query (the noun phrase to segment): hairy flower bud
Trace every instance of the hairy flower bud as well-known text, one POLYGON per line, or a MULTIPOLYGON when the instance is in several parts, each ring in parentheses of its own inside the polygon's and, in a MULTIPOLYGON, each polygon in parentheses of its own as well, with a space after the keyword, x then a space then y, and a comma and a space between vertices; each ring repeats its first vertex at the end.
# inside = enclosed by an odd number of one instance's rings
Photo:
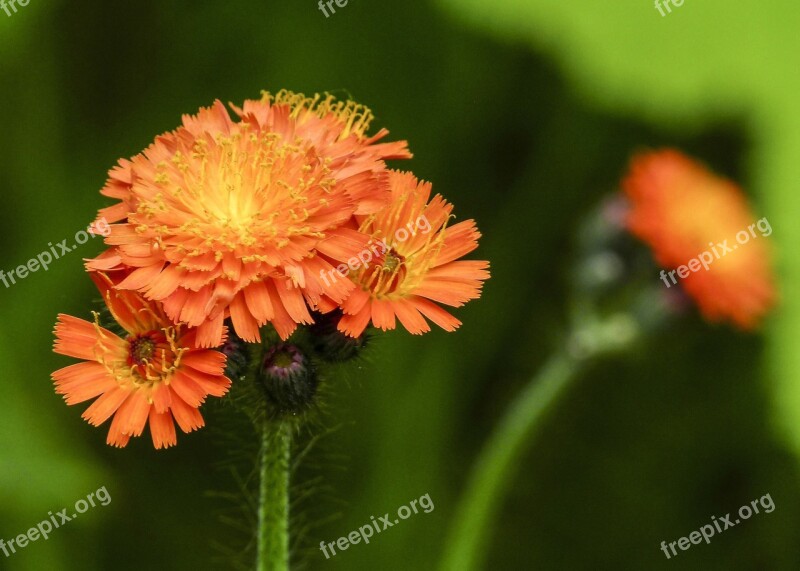
POLYGON ((271 404, 281 411, 296 414, 306 410, 312 402, 317 390, 318 382, 313 365, 297 346, 285 343, 280 343, 267 350, 260 370, 263 385, 271 404))
POLYGON ((315 323, 308 328, 315 349, 319 358, 327 362, 345 362, 357 356, 360 351, 366 347, 368 340, 368 334, 363 333, 357 337, 348 336, 337 329, 338 323, 342 316, 341 310, 322 315, 315 315, 315 323))

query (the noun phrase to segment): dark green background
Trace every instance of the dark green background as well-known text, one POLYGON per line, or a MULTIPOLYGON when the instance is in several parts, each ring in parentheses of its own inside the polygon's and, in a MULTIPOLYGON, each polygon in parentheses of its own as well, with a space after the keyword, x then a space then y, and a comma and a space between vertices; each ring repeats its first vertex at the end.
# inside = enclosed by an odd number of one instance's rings
MULTIPOLYGON (((465 325, 454 335, 437 331, 419 338, 397 330, 376 341, 366 361, 332 375, 322 441, 300 472, 319 483, 307 506, 311 518, 296 554, 307 569, 434 569, 468 468, 502 411, 555 347, 563 331, 573 238, 581 217, 614 188, 633 150, 642 146, 679 145, 741 181, 751 192, 758 212, 773 222, 784 301, 767 336, 745 335, 689 317, 641 346, 632 358, 607 359, 573 387, 526 453, 494 529, 490 569, 686 569, 789 570, 799 568, 800 478, 790 444, 795 411, 798 312, 791 295, 797 288, 796 180, 790 179, 790 141, 797 142, 796 77, 796 5, 787 1, 687 4, 663 20, 649 1, 549 3, 540 1, 351 2, 327 20, 312 1, 43 2, 34 0, 10 19, 0 11, 0 183, 2 189, 0 269, 8 271, 87 225, 98 207, 110 203, 97 194, 116 159, 133 155, 200 105, 258 97, 260 90, 329 91, 368 104, 396 139, 407 139, 416 158, 405 165, 456 204, 458 219, 475 218, 484 235, 475 257, 492 261, 492 276, 481 299, 456 312, 465 325), (667 562, 659 547, 768 492, 777 504, 774 513, 758 516, 667 562), (436 504, 434 512, 416 516, 328 561, 316 547, 428 493, 436 504), (750 33, 730 34, 731 20, 750 33)), ((223 520, 237 517, 236 504, 217 497, 234 491, 221 410, 206 407, 207 428, 166 452, 154 452, 147 436, 121 451, 104 446, 106 429, 91 428, 53 392, 49 373, 71 362, 50 352, 56 313, 88 317, 95 296, 80 260, 102 250, 97 239, 8 289, 0 285, 0 538, 9 539, 104 484, 114 500, 11 558, 0 557, 0 570, 235 569, 224 553, 249 541, 223 520)))

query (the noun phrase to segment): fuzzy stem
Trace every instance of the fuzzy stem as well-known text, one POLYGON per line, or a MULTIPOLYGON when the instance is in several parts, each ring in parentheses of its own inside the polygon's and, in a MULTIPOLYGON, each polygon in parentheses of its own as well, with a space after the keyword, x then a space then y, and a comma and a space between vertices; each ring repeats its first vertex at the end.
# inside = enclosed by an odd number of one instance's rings
POLYGON ((513 473, 513 468, 523 448, 534 434, 539 422, 581 370, 578 361, 564 354, 558 354, 550 359, 536 378, 532 380, 513 404, 482 450, 454 518, 454 527, 448 539, 441 571, 468 571, 481 568, 494 518, 499 507, 502 496, 513 473))
POLYGON ((267 420, 263 421, 260 466, 260 493, 258 515, 258 541, 257 571, 287 571, 289 567, 289 483, 291 436, 291 428, 287 422, 267 420))

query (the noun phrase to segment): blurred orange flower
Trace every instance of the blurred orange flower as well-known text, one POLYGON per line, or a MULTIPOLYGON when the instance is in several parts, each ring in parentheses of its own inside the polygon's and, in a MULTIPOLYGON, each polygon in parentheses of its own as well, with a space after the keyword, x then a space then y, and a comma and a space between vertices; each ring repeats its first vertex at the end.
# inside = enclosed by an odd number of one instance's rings
POLYGON ((143 293, 149 299, 163 302, 164 311, 174 321, 198 327, 197 342, 202 348, 220 345, 224 319, 230 317, 236 333, 247 342, 260 342, 259 327, 270 321, 284 340, 300 325, 313 323, 308 307, 315 308, 323 296, 339 304, 354 286, 347 278, 327 284, 318 276, 362 249, 368 240, 352 226, 353 216, 375 213, 389 201, 388 177, 384 160, 410 158, 406 142, 378 143, 388 131, 366 136, 373 115, 365 106, 283 91, 233 108, 239 120, 234 122, 221 101, 183 120, 183 127, 161 136, 142 153, 114 169, 102 194, 122 201, 100 211, 99 215, 114 223, 106 241, 112 248, 87 264, 95 272, 133 268, 118 287, 143 293))
POLYGON ((695 301, 706 318, 713 321, 728 320, 745 329, 755 328, 775 302, 776 296, 773 273, 770 264, 770 246, 767 240, 755 234, 755 220, 743 193, 735 183, 720 177, 678 151, 669 149, 639 154, 634 157, 623 186, 632 206, 627 219, 630 231, 650 246, 657 262, 666 270, 671 270, 670 277, 675 282, 675 267, 685 290, 695 301))
POLYGON ((456 307, 480 296, 483 281, 489 278, 488 261, 458 260, 477 248, 480 235, 472 219, 448 227, 452 208, 439 194, 429 201, 432 187, 430 183, 420 182, 410 173, 390 171, 391 203, 377 214, 357 217, 360 223, 359 231, 371 237, 370 248, 364 251, 370 259, 349 276, 358 285, 342 305, 344 314, 338 325, 339 330, 353 337, 359 336, 370 322, 381 330, 395 329, 396 317, 411 334, 420 334, 431 330, 425 317, 447 331, 454 330, 462 323, 434 302, 456 307))
POLYGON ((63 395, 67 404, 72 405, 99 397, 82 415, 91 425, 98 426, 113 416, 107 439, 109 445, 125 447, 131 437, 141 436, 148 421, 154 446, 158 449, 171 447, 177 443, 174 422, 186 433, 204 426, 204 421, 198 409, 208 395, 220 397, 226 394, 231 383, 224 373, 226 358, 220 351, 195 348, 195 331, 173 323, 161 310, 159 304, 145 301, 138 293, 116 290, 107 275, 97 272, 91 275, 114 318, 129 335, 124 339, 99 325, 97 313, 93 323, 60 313, 55 329, 54 352, 84 361, 61 369, 52 374, 57 393, 63 395))

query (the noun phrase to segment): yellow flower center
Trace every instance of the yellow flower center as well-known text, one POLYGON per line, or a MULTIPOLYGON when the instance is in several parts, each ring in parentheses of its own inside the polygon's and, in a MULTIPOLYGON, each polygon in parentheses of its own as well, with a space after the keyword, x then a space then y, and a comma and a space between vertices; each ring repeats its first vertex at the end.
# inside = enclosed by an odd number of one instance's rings
MULTIPOLYGON (((177 150, 170 161, 163 161, 156 166, 155 188, 144 185, 135 189, 140 199, 132 222, 176 263, 212 255, 218 263, 229 252, 245 263, 260 262, 277 265, 281 259, 281 252, 296 240, 306 244, 307 239, 318 239, 325 236, 315 225, 314 218, 320 210, 327 209, 334 182, 329 169, 311 149, 287 142, 275 133, 255 132, 247 125, 241 125, 237 134, 215 136, 215 140, 197 139, 189 152, 177 150)), ((289 257, 299 259, 303 254, 292 252, 289 257)))

